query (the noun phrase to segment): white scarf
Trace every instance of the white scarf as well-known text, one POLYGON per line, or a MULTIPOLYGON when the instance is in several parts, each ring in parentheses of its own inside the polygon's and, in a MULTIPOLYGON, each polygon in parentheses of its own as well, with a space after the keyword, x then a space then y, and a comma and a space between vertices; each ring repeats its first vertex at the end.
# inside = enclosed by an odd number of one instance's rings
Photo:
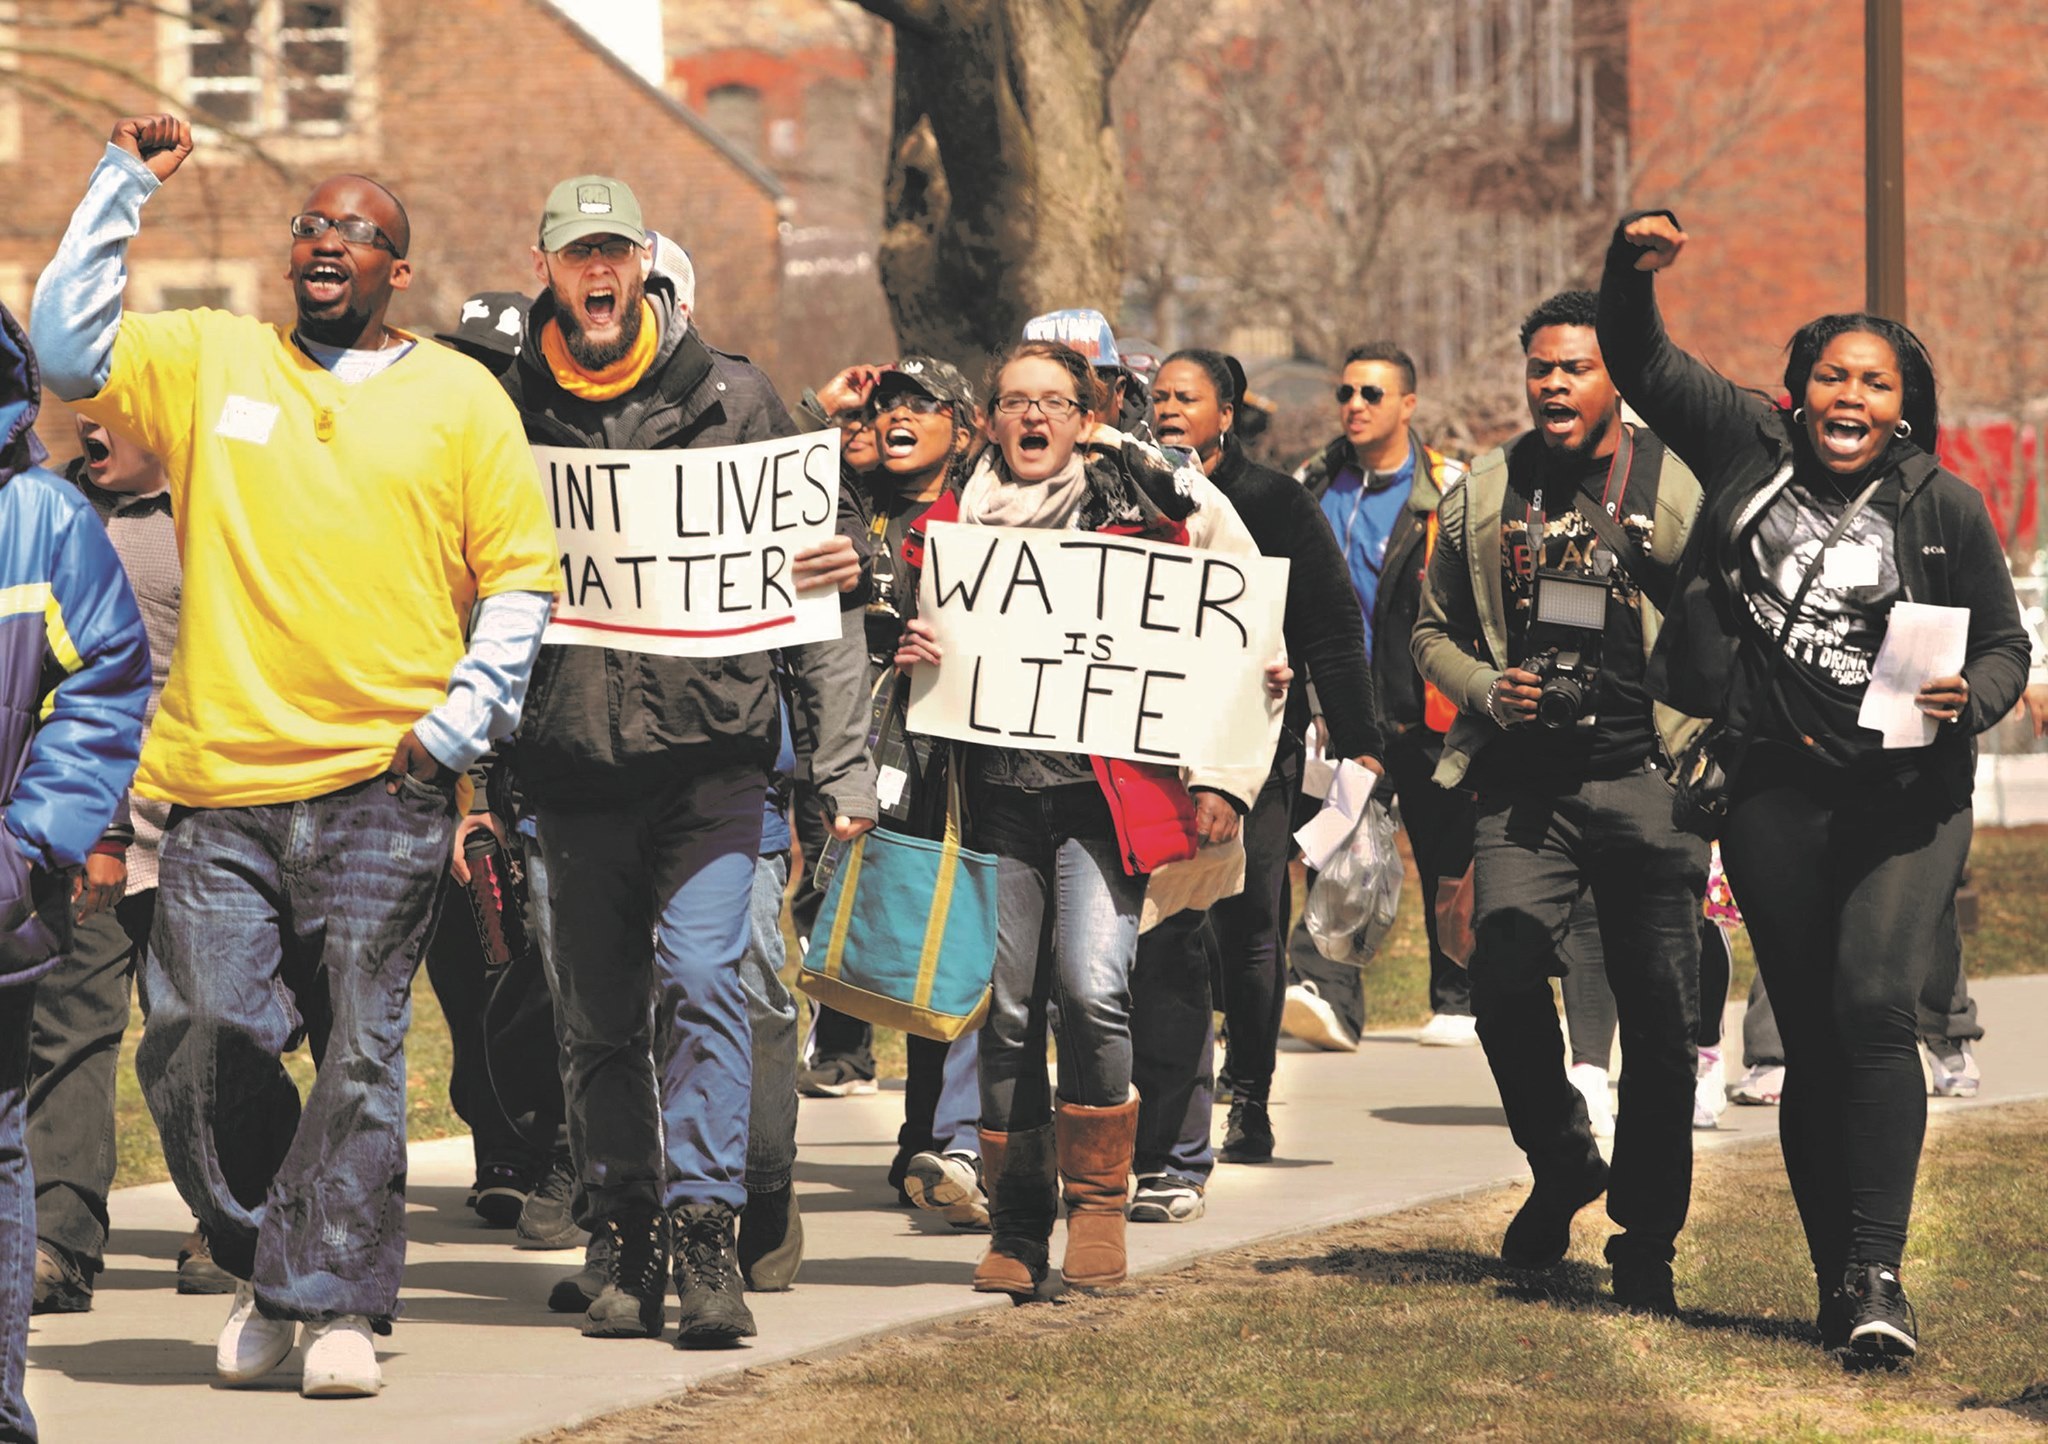
POLYGON ((1060 529, 1070 528, 1087 494, 1085 462, 1078 446, 1060 471, 1040 482, 1022 482, 1011 476, 998 447, 991 445, 977 462, 961 493, 960 520, 965 524, 1060 529))

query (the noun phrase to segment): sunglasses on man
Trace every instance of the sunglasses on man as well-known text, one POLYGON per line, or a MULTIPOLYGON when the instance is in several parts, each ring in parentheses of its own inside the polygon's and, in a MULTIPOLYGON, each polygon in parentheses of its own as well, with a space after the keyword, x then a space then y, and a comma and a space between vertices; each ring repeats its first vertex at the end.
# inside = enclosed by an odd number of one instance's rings
POLYGON ((1370 384, 1355 386, 1348 384, 1340 384, 1335 389, 1335 398, 1339 405, 1349 404, 1355 394, 1368 406, 1376 406, 1382 403, 1387 395, 1383 387, 1370 384))

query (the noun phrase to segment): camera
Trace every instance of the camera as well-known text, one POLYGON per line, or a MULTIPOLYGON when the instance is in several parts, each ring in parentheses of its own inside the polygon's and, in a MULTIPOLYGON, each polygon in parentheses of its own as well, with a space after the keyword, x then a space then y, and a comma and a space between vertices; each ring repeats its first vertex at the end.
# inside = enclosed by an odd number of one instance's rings
POLYGON ((1605 571, 1541 568, 1537 573, 1533 614, 1527 637, 1524 668, 1542 679, 1535 717, 1544 727, 1560 729, 1592 721, 1590 709, 1602 658, 1609 587, 1605 571))

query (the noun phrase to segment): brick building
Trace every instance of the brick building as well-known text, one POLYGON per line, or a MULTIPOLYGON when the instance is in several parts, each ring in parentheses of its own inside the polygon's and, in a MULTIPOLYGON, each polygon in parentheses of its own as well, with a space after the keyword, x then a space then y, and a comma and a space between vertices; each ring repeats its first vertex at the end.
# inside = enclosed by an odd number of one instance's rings
MULTIPOLYGON (((749 354, 783 383, 778 327, 785 190, 768 168, 618 60, 544 0, 441 0, 425 5, 386 0, 172 0, 148 6, 101 0, 43 0, 35 25, 0 34, 0 54, 15 49, 11 74, 0 75, 0 185, 11 200, 0 226, 0 298, 23 311, 117 116, 174 105, 204 124, 201 148, 145 212, 142 235, 133 247, 129 304, 141 310, 207 304, 283 320, 291 315, 285 221, 318 178, 358 170, 388 183, 406 202, 413 222, 415 285, 393 302, 394 323, 429 331, 449 323, 464 296, 479 289, 534 290, 528 250, 547 189, 558 179, 588 170, 616 174, 633 184, 651 224, 689 248, 698 271, 697 316, 712 343, 749 354)), ((61 455, 73 449, 56 408, 43 433, 61 455)))

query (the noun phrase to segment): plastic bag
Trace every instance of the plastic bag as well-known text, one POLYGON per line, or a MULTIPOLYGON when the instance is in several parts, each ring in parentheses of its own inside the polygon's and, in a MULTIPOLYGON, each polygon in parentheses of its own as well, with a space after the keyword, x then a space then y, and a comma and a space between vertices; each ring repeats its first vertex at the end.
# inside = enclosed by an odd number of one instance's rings
POLYGON ((1403 864, 1394 840, 1398 821, 1392 810, 1376 800, 1368 802, 1342 847, 1331 858, 1310 889, 1303 919, 1319 952, 1329 960, 1363 967, 1374 956, 1395 923, 1403 879, 1403 864))

